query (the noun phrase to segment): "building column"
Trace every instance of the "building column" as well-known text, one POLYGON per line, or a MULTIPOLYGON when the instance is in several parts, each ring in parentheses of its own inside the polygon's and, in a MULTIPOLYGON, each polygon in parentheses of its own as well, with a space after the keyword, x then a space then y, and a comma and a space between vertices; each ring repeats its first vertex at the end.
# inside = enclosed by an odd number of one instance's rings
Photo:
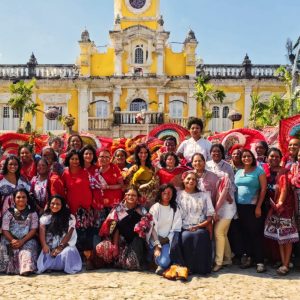
POLYGON ((188 117, 197 117, 197 101, 194 96, 190 91, 188 94, 187 104, 188 102, 188 117))
POLYGON ((158 92, 158 111, 160 112, 164 112, 165 110, 165 93, 163 92, 158 92))
POLYGON ((159 76, 163 76, 164 74, 164 65, 163 54, 162 52, 158 52, 157 55, 157 75, 159 76))
POLYGON ((117 106, 119 109, 120 105, 120 101, 121 93, 122 93, 121 86, 115 86, 114 90, 113 91, 113 111, 117 106))
POLYGON ((88 117, 89 117, 88 113, 88 109, 90 101, 90 97, 89 88, 86 86, 81 86, 83 87, 79 87, 78 94, 79 107, 78 116, 78 131, 88 131, 88 117))
POLYGON ((116 58, 115 61, 115 75, 118 76, 122 76, 122 51, 116 51, 115 58, 116 58))
POLYGON ((250 115, 251 109, 251 102, 252 86, 246 86, 245 89, 245 93, 244 110, 244 127, 247 127, 249 122, 250 115))

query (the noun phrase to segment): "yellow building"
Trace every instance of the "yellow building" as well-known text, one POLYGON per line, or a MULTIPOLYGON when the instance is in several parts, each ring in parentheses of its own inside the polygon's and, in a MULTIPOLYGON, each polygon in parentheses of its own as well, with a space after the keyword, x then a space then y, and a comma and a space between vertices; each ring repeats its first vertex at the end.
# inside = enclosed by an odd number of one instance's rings
MULTIPOLYGON (((57 107, 62 115, 71 114, 76 118, 75 130, 92 132, 101 135, 113 137, 129 137, 149 131, 158 124, 169 122, 185 125, 189 116, 201 116, 200 104, 194 98, 194 84, 197 73, 203 72, 211 76, 212 83, 226 92, 226 99, 222 105, 212 103, 213 118, 208 125, 208 129, 219 131, 228 129, 232 126, 227 118, 229 110, 236 109, 244 115, 238 126, 242 127, 247 125, 250 111, 250 94, 256 92, 265 98, 274 93, 285 93, 285 88, 273 75, 277 66, 263 66, 253 65, 246 59, 242 65, 206 65, 201 64, 197 67, 196 56, 197 40, 192 29, 186 34, 181 53, 174 52, 168 42, 169 32, 164 30, 164 21, 160 13, 160 0, 114 0, 114 28, 109 32, 110 44, 104 52, 100 52, 91 40, 87 30, 83 31, 79 43, 79 55, 74 65, 44 65, 38 64, 33 54, 27 65, 0 65, 0 107, 1 111, 0 130, 16 130, 18 117, 6 104, 10 96, 8 86, 14 80, 35 77, 37 82, 33 98, 44 111, 52 107, 57 107), (144 124, 137 124, 136 115, 143 111, 144 124)), ((33 128, 39 132, 50 131, 56 133, 64 129, 57 120, 48 121, 42 113, 38 113, 35 117, 27 116, 33 128)))

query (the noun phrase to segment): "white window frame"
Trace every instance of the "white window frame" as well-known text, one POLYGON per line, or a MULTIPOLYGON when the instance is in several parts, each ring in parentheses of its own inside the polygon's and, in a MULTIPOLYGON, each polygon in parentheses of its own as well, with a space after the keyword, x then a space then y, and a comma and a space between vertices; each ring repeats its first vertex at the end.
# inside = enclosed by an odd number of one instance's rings
POLYGON ((0 130, 7 131, 15 131, 18 129, 19 123, 19 117, 16 111, 11 109, 7 104, 2 104, 0 108, 0 121, 1 119, 0 126, 0 130), (6 114, 7 117, 4 116, 4 110, 10 114, 6 114))
POLYGON ((98 118, 103 119, 107 119, 109 116, 109 105, 108 101, 103 99, 98 99, 100 100, 96 100, 95 105, 95 116, 98 118))

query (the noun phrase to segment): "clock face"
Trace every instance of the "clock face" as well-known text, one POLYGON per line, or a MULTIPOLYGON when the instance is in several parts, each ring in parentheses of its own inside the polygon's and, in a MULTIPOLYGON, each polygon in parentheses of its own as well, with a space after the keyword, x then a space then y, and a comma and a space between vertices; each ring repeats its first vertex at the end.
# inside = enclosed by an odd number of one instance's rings
POLYGON ((144 7, 146 3, 146 0, 129 0, 130 5, 135 9, 140 9, 144 7))

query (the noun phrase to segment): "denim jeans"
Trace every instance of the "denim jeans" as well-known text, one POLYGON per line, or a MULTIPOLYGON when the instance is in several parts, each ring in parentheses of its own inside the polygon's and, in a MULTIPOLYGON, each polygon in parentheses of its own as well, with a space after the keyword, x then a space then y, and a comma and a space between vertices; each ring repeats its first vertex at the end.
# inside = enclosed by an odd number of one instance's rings
MULTIPOLYGON (((168 244, 164 244, 161 249, 161 254, 160 256, 155 258, 155 261, 156 265, 157 265, 163 268, 163 269, 167 269, 169 266, 171 262, 170 257, 170 253, 169 255, 170 249, 170 245, 168 244)), ((150 252, 152 258, 154 251, 154 248, 151 244, 150 247, 150 252)))

